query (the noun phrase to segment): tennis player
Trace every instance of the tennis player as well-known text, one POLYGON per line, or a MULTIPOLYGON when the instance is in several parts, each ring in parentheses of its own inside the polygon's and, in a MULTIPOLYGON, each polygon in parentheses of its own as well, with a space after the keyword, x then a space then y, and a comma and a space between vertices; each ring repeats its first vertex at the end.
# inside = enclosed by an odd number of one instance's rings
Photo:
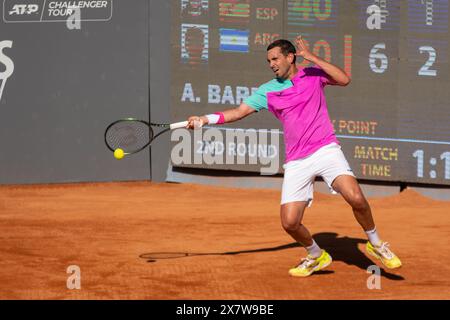
POLYGON ((267 62, 275 75, 274 79, 260 86, 256 92, 245 100, 239 107, 203 116, 190 116, 188 127, 193 129, 195 120, 205 124, 220 124, 233 122, 266 108, 281 121, 283 126, 286 153, 280 212, 282 225, 286 232, 307 249, 307 256, 295 267, 289 270, 290 276, 305 277, 328 266, 332 261, 331 256, 316 243, 308 230, 301 222, 306 208, 311 205, 313 198, 313 184, 316 176, 321 176, 329 187, 332 193, 340 193, 353 210, 354 216, 369 238, 366 247, 367 253, 378 259, 389 269, 401 267, 401 261, 389 248, 389 243, 380 240, 369 205, 341 149, 328 114, 324 91, 326 85, 347 86, 350 82, 349 76, 340 68, 324 60, 310 52, 300 36, 296 40, 299 51, 290 41, 279 39, 267 47, 267 62), (313 63, 314 67, 298 69, 295 62, 297 55, 313 63))

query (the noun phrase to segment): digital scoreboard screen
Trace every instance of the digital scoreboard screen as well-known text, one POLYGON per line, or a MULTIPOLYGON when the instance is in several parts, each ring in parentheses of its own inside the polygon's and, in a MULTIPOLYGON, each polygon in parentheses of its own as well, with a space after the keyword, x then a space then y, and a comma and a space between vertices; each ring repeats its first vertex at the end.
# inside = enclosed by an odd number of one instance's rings
MULTIPOLYGON (((351 76, 353 82, 348 87, 327 86, 325 90, 329 112, 337 137, 356 176, 361 179, 450 185, 450 131, 449 0, 264 0, 172 0, 172 24, 171 109, 173 119, 179 121, 191 115, 202 115, 236 107, 262 84, 272 79, 273 75, 266 62, 266 48, 272 41, 282 38, 293 41, 301 34, 311 51, 328 61, 341 67, 351 76)), ((215 127, 223 133, 223 140, 198 135, 193 139, 191 159, 184 157, 184 161, 175 161, 174 166, 259 171, 265 157, 279 157, 280 164, 278 172, 282 172, 284 157, 283 133, 279 122, 269 111, 261 111, 237 122, 215 127), (273 144, 275 134, 260 141, 253 148, 248 140, 244 140, 240 149, 238 143, 226 141, 226 133, 234 129, 244 131, 252 128, 257 133, 279 130, 280 145, 273 144), (240 152, 247 160, 236 163, 226 162, 226 157, 240 152), (209 154, 218 157, 223 156, 223 163, 207 161, 199 156, 209 154)), ((299 58, 297 62, 300 67, 308 67, 310 63, 299 58)))

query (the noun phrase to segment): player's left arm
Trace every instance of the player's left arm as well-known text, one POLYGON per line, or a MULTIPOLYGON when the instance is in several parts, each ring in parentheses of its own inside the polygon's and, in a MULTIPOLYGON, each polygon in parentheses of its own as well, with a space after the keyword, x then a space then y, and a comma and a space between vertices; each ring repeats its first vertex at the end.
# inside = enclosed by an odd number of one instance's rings
POLYGON ((303 40, 301 36, 299 36, 296 41, 298 48, 298 55, 320 67, 330 78, 331 82, 330 84, 335 85, 346 86, 352 81, 345 71, 338 67, 317 56, 310 52, 303 40))

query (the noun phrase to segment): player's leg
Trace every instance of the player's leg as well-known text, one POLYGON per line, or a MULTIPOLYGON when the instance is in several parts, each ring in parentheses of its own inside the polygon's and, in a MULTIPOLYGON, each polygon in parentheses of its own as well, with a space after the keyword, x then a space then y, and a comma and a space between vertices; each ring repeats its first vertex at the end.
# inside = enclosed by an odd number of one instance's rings
POLYGON ((298 266, 289 270, 289 275, 300 277, 305 277, 310 275, 314 272, 323 269, 331 263, 332 259, 326 251, 321 249, 313 239, 310 233, 302 223, 303 216, 306 208, 311 202, 313 198, 313 191, 314 173, 310 172, 311 160, 306 161, 298 160, 284 166, 285 170, 283 183, 280 216, 282 225, 286 232, 302 246, 307 250, 308 254, 306 258, 302 260, 298 266))
POLYGON ((321 270, 328 266, 332 262, 332 258, 326 251, 321 249, 317 243, 315 242, 307 228, 302 223, 303 214, 308 205, 308 201, 296 201, 287 203, 281 205, 280 213, 282 225, 286 232, 301 245, 307 250, 308 254, 306 258, 302 259, 300 263, 295 267, 289 270, 289 275, 297 277, 305 277, 311 275, 313 272, 321 270))
MULTIPOLYGON (((302 223, 303 216, 306 208, 311 204, 313 197, 313 192, 314 174, 309 172, 308 168, 310 164, 308 161, 300 160, 293 161, 284 166, 284 176, 282 189, 280 213, 281 222, 284 229, 293 239, 300 243, 303 247, 307 248, 313 246, 314 242, 309 232, 302 223)), ((311 254, 316 255, 317 251, 312 248, 314 252, 311 254)))
POLYGON ((389 268, 397 268, 401 266, 401 261, 389 248, 389 244, 379 239, 377 230, 374 223, 370 207, 357 181, 353 176, 342 175, 337 177, 332 184, 333 189, 340 193, 347 202, 351 205, 354 214, 357 220, 363 228, 369 239, 366 245, 366 249, 369 254, 381 260, 384 265, 389 268))
MULTIPOLYGON (((321 156, 317 162, 318 172, 327 184, 333 193, 340 193, 346 201, 352 207, 354 215, 359 224, 361 225, 365 232, 373 231, 375 229, 375 225, 370 207, 342 151, 340 146, 336 144, 332 144, 323 150, 321 156)), ((374 242, 377 242, 376 235, 374 232, 374 242)))
POLYGON ((345 157, 339 145, 326 150, 318 162, 321 168, 320 173, 333 192, 339 192, 352 208, 355 217, 366 233, 369 239, 366 246, 368 253, 381 260, 386 267, 391 268, 397 268, 401 266, 401 261, 389 248, 389 243, 380 240, 374 221, 370 207, 356 179, 345 158, 345 157))
MULTIPOLYGON (((363 193, 355 177, 350 175, 341 175, 336 177, 332 183, 332 189, 341 194, 346 201, 352 208, 355 217, 358 222, 364 230, 366 232, 370 231, 375 229, 375 225, 370 206, 363 193)), ((374 238, 374 242, 378 241, 374 238)))
POLYGON ((287 233, 295 240, 305 247, 313 246, 313 241, 312 237, 310 233, 307 229, 302 223, 303 214, 305 210, 308 205, 308 201, 296 201, 287 203, 281 205, 280 211, 280 215, 282 226, 287 233))

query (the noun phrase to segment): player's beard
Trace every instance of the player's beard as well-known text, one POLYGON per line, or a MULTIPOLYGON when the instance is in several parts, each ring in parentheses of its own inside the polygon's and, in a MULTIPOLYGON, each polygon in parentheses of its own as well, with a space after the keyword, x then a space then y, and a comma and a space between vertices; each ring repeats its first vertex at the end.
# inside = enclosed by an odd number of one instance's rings
POLYGON ((288 78, 289 68, 285 68, 279 67, 277 71, 275 72, 274 72, 277 78, 285 80, 288 78))

